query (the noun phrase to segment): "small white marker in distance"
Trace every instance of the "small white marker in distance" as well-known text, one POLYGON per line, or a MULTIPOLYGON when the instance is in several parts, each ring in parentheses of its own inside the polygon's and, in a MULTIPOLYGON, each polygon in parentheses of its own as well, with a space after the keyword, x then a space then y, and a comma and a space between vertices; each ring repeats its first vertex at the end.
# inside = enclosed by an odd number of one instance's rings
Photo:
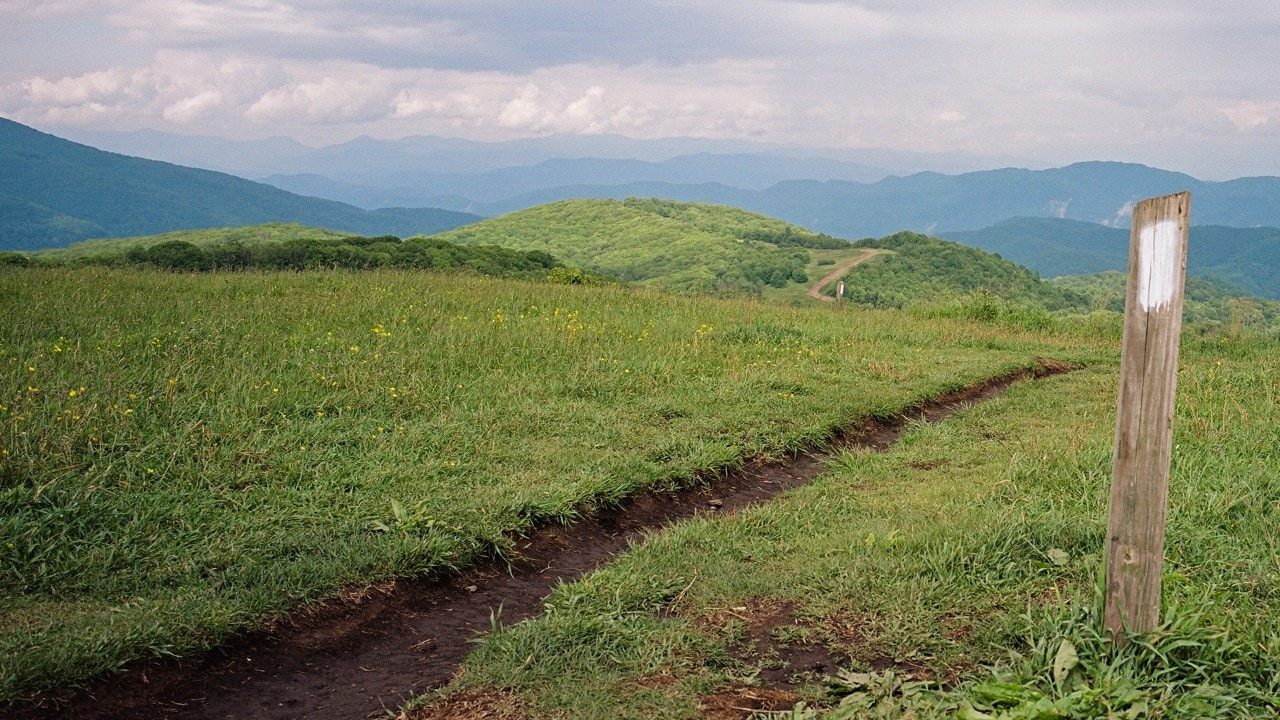
POLYGON ((1180 265, 1178 261, 1180 237, 1177 221, 1166 220, 1145 226, 1140 230, 1139 265, 1140 270, 1138 300, 1142 310, 1158 309, 1169 304, 1173 297, 1180 265))

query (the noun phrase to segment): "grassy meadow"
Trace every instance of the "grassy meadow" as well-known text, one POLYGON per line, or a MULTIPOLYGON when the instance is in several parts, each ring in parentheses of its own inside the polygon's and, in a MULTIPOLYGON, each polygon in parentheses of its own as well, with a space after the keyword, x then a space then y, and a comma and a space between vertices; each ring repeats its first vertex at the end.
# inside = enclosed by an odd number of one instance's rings
POLYGON ((1086 361, 1108 357, 1116 341, 1114 322, 1105 340, 906 313, 802 308, 664 294, 642 288, 565 286, 408 271, 194 274, 91 267, 0 270, 0 513, 0 699, 72 683, 138 658, 189 652, 349 585, 445 571, 506 550, 510 533, 570 518, 638 490, 697 482, 748 457, 777 455, 824 439, 861 416, 893 412, 929 396, 1034 364, 1037 356, 1086 361))
POLYGON ((1100 637, 1100 581, 1118 371, 1117 358, 1099 359, 1068 375, 1017 384, 1005 395, 934 425, 915 426, 885 453, 854 449, 835 456, 827 474, 760 507, 729 516, 698 519, 656 533, 605 568, 556 590, 546 601, 546 616, 511 626, 485 639, 451 689, 414 704, 406 718, 436 718, 464 704, 487 718, 765 718, 784 719, 924 718, 1001 719, 1275 717, 1280 711, 1280 574, 1276 546, 1280 515, 1280 348, 1275 340, 1220 337, 1184 341, 1177 411, 1161 628, 1119 650, 1100 637), (838 665, 821 674, 791 676, 795 690, 767 691, 762 675, 787 671, 784 649, 824 647, 838 665), (772 700, 773 712, 748 710, 761 698, 772 700))

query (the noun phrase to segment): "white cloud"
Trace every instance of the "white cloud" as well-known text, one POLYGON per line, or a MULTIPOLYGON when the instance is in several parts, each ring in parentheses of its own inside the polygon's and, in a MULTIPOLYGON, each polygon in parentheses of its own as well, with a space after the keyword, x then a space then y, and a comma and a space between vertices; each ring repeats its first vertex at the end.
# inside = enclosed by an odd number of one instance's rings
POLYGON ((245 103, 260 96, 271 81, 272 72, 265 63, 241 58, 227 58, 220 61, 205 54, 167 51, 158 54, 147 67, 120 67, 53 79, 37 76, 0 86, 0 105, 20 119, 80 125, 90 124, 108 118, 145 124, 158 120, 184 125, 224 112, 240 113, 245 103))
POLYGON ((162 115, 165 121, 181 124, 188 124, 211 113, 225 102, 222 93, 217 90, 209 89, 192 96, 180 99, 165 106, 162 115))
MULTIPOLYGON (((989 0, 961 5, 930 0, 646 0, 586 4, 576 0, 460 0, 357 2, 323 0, 0 0, 0 109, 20 121, 104 127, 173 126, 207 134, 284 134, 319 142, 338 142, 356 135, 450 134, 486 139, 532 134, 617 132, 643 138, 672 135, 749 138, 823 146, 877 146, 924 151, 1018 154, 1058 161, 1089 159, 1127 147, 1165 147, 1162 157, 1177 157, 1177 148, 1215 148, 1207 157, 1259 163, 1257 148, 1280 128, 1280 80, 1271 67, 1280 21, 1272 0, 1238 0, 1229 12, 1192 0, 1142 0, 1121 4, 1099 0, 989 0)), ((1145 148, 1122 159, 1154 157, 1145 148)))
POLYGON ((70 107, 91 103, 113 103, 138 94, 139 90, 147 84, 147 72, 139 70, 114 69, 87 73, 76 77, 67 77, 52 81, 39 76, 17 84, 18 89, 24 92, 32 104, 54 107, 70 107))
POLYGON ((385 74, 370 68, 368 72, 338 76, 326 75, 315 80, 295 81, 266 93, 244 112, 246 118, 259 122, 338 123, 381 119, 391 112, 395 91, 386 81, 385 74))
POLYGON ((1240 132, 1248 132, 1257 130, 1275 121, 1280 125, 1280 100, 1274 101, 1246 101, 1238 103, 1232 107, 1222 108, 1221 111, 1234 125, 1240 132))
POLYGON ((767 66, 741 67, 731 62, 673 68, 633 67, 629 68, 576 65, 542 69, 528 74, 441 72, 414 72, 412 84, 402 87, 393 102, 392 118, 404 126, 436 122, 528 134, 565 133, 622 133, 640 137, 660 137, 674 135, 713 136, 722 131, 747 137, 765 130, 780 114, 764 79, 769 73, 767 66))

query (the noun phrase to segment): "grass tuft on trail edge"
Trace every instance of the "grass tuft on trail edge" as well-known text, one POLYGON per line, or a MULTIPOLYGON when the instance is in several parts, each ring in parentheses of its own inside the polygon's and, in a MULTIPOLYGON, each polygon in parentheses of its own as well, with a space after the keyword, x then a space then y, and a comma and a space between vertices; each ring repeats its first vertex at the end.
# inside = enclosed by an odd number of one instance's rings
MULTIPOLYGON (((892 312, 789 308, 663 294, 627 287, 584 288, 402 271, 182 275, 140 270, 0 268, 0 361, 0 701, 77 682, 143 658, 191 653, 309 602, 392 577, 444 573, 500 551, 535 524, 563 521, 644 488, 696 484, 753 456, 777 456, 824 440, 861 417, 894 412, 928 397, 1035 364, 1038 355, 1085 361, 1108 353, 1082 336, 997 326, 963 318, 923 318, 892 312)), ((670 647, 666 623, 633 616, 668 600, 669 583, 619 581, 583 596, 581 608, 598 607, 597 591, 624 602, 624 609, 595 618, 556 615, 569 637, 623 629, 606 668, 652 670, 730 662, 719 641, 690 630, 670 647)), ((666 691, 630 689, 635 697, 664 698, 666 691)), ((740 558, 765 556, 747 546, 740 558)))
POLYGON ((1115 410, 1117 357, 1062 376, 1015 384, 1005 395, 933 425, 917 425, 884 453, 861 449, 840 454, 818 480, 737 515, 691 520, 661 531, 591 575, 556 589, 546 602, 546 617, 507 627, 483 640, 452 687, 415 705, 406 718, 430 717, 431 708, 451 697, 498 693, 525 718, 768 718, 796 720, 906 717, 988 719, 1274 717, 1280 713, 1280 576, 1275 535, 1279 520, 1280 348, 1274 339, 1187 338, 1180 370, 1161 626, 1118 649, 1101 636, 1099 590, 1115 410))

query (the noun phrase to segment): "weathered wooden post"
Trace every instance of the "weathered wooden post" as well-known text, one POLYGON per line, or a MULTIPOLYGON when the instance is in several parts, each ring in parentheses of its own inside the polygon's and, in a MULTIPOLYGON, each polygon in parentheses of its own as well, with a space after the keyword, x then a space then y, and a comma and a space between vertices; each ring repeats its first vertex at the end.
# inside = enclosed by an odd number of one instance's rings
POLYGON ((1151 632, 1158 624, 1179 343, 1182 317, 1186 251, 1189 228, 1190 192, 1181 193, 1142 201, 1133 211, 1112 481, 1107 535, 1104 626, 1114 641, 1124 642, 1124 632, 1151 632))

